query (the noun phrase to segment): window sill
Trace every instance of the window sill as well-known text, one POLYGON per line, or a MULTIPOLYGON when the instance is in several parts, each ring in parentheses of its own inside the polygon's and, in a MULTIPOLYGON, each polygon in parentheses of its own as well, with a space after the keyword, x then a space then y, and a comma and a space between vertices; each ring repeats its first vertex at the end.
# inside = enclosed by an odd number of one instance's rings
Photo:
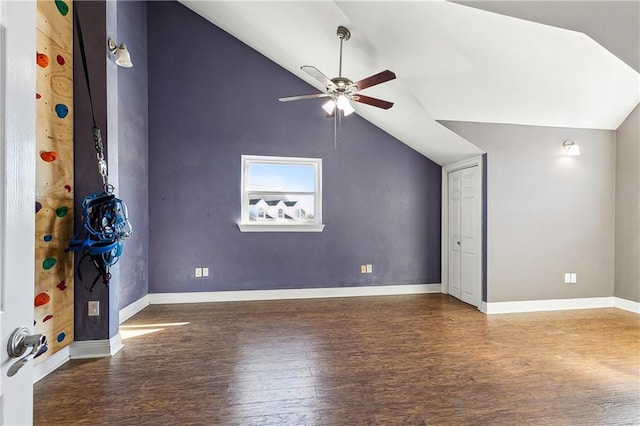
POLYGON ((275 225, 238 223, 237 226, 241 232, 322 232, 325 226, 324 224, 310 224, 288 225, 275 225))

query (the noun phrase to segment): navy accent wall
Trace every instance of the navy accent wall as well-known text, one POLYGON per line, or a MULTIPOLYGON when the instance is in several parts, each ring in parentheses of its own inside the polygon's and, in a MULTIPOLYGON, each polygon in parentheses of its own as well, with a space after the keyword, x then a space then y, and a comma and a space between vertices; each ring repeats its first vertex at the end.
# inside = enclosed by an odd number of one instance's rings
POLYGON ((118 195, 126 202, 134 231, 132 237, 124 242, 124 251, 119 263, 119 281, 117 285, 117 311, 134 302, 148 293, 149 210, 148 177, 148 116, 147 75, 147 3, 138 1, 117 1, 117 33, 118 42, 124 42, 131 53, 134 68, 117 68, 118 76, 118 182, 118 195))
POLYGON ((280 103, 277 97, 318 92, 312 87, 175 1, 148 3, 150 256, 149 263, 149 289, 150 293, 201 291, 300 288, 426 283, 441 283, 441 167, 357 116, 347 117, 340 125, 338 147, 334 149, 333 120, 325 119, 320 100, 280 103), (241 154, 311 157, 323 158, 323 218, 326 225, 323 233, 241 233, 236 225, 240 215, 241 154), (195 266, 208 266, 212 274, 207 278, 194 278, 195 266), (360 264, 373 263, 374 274, 360 275, 360 264))
MULTIPOLYGON (((83 196, 102 190, 102 181, 97 171, 96 153, 93 142, 91 109, 77 35, 77 29, 74 25, 74 183, 74 203, 75 207, 74 226, 76 230, 82 229, 82 212, 81 203, 83 196)), ((106 6, 104 1, 74 2, 81 22, 96 121, 102 132, 103 142, 107 143, 106 121, 107 117, 106 104, 107 97, 105 56, 106 24, 106 6)), ((83 284, 75 274, 74 297, 74 340, 79 341, 109 338, 109 292, 101 282, 97 283, 92 293, 84 287, 90 285, 96 274, 95 268, 85 259, 82 265, 83 284), (88 317, 88 300, 100 300, 100 316, 88 317)), ((75 258, 76 265, 82 255, 76 251, 75 258)))

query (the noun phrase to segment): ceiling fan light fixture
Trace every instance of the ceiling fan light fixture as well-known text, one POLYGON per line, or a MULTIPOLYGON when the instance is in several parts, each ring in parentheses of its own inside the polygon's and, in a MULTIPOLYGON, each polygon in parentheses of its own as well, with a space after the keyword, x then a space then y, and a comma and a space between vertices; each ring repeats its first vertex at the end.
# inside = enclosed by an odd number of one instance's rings
POLYGON ((341 94, 338 98, 336 103, 338 108, 343 111, 343 115, 347 116, 353 113, 355 110, 349 101, 349 100, 346 96, 342 95, 341 94))
POLYGON ((330 115, 333 114, 334 111, 336 106, 336 101, 335 101, 332 99, 322 105, 322 107, 325 111, 326 113, 330 115))
POLYGON ((347 97, 341 94, 341 95, 338 96, 337 99, 336 103, 338 108, 342 110, 345 109, 346 106, 349 105, 349 101, 347 97))

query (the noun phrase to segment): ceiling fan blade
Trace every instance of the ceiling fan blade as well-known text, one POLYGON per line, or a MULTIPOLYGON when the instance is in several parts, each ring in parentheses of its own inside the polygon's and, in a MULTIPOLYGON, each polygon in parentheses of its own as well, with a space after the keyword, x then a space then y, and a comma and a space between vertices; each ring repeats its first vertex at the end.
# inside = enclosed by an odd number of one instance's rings
POLYGON ((302 66, 301 69, 306 72, 320 82, 326 87, 329 87, 334 86, 333 82, 326 76, 320 71, 316 68, 312 66, 302 66))
POLYGON ((279 98, 279 101, 284 102, 300 100, 307 99, 321 98, 326 97, 330 97, 330 95, 325 93, 317 93, 319 94, 314 94, 304 95, 285 97, 279 98))
POLYGON ((394 103, 376 98, 358 94, 354 95, 350 98, 354 101, 366 104, 387 110, 391 108, 394 104, 394 103))
POLYGON ((395 79, 396 77, 395 73, 389 70, 386 70, 366 78, 354 83, 352 86, 356 86, 358 91, 395 79))

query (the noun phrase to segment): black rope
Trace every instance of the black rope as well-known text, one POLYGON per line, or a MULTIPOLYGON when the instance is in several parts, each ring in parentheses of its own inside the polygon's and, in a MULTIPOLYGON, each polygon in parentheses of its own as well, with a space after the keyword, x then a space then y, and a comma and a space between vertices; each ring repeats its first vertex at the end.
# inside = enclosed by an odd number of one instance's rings
POLYGON ((78 12, 78 2, 76 1, 73 6, 74 12, 75 24, 76 24, 81 57, 87 86, 91 109, 92 119, 94 128, 97 128, 94 111, 92 95, 90 84, 85 51, 82 31, 79 17, 78 12))

